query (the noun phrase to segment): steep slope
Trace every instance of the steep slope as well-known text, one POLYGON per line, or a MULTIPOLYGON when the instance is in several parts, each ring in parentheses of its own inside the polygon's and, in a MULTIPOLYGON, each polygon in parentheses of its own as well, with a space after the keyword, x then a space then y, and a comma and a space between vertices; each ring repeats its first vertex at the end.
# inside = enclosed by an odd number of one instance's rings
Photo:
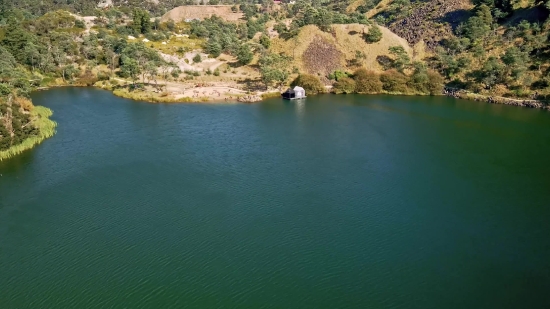
POLYGON ((166 22, 170 20, 177 22, 185 21, 187 19, 198 19, 202 20, 210 17, 214 15, 218 16, 227 21, 238 21, 243 17, 243 13, 235 13, 231 11, 232 6, 228 5, 200 5, 195 6, 181 6, 173 9, 168 12, 162 16, 161 21, 166 22))
POLYGON ((362 37, 362 32, 368 32, 369 26, 357 24, 350 24, 346 25, 332 25, 332 33, 322 32, 316 26, 310 25, 302 28, 299 34, 294 38, 287 40, 275 37, 272 41, 271 51, 294 57, 294 65, 301 71, 324 76, 336 69, 351 69, 362 66, 374 70, 381 71, 382 67, 377 62, 377 56, 388 56, 388 49, 392 46, 402 46, 412 57, 412 50, 405 40, 396 35, 386 28, 380 26, 383 36, 379 42, 372 44, 367 44, 362 37), (357 52, 363 53, 359 58, 357 52))
POLYGON ((406 39, 410 45, 414 45, 423 40, 429 50, 434 50, 440 40, 447 37, 452 34, 452 29, 469 16, 469 10, 473 7, 469 0, 432 0, 430 1, 417 3, 406 17, 398 19, 389 25, 389 29, 401 37, 406 39))

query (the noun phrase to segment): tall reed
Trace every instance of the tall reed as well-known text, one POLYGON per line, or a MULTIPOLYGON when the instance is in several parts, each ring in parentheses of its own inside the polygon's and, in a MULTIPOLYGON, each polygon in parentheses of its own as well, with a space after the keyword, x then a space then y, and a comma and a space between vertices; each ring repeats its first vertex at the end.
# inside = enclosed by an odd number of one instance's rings
POLYGON ((56 129, 57 123, 48 118, 53 114, 51 110, 45 107, 39 106, 35 106, 31 112, 31 118, 33 118, 33 125, 40 131, 39 135, 30 137, 26 139, 21 143, 13 146, 6 150, 0 152, 0 161, 8 159, 25 151, 32 148, 40 143, 44 140, 51 137, 56 133, 56 129))

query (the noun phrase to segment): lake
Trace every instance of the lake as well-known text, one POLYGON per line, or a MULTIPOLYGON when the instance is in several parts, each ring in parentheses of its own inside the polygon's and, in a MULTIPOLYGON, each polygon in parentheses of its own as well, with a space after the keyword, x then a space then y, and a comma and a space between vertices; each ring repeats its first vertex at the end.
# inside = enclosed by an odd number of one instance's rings
POLYGON ((1 309, 24 308, 546 308, 550 307, 550 113, 546 111, 457 100, 443 97, 349 96, 322 95, 299 103, 273 99, 254 105, 181 104, 164 105, 133 102, 93 88, 63 88, 33 94, 34 103, 52 108, 59 133, 32 150, 0 164, 0 305, 1 309))

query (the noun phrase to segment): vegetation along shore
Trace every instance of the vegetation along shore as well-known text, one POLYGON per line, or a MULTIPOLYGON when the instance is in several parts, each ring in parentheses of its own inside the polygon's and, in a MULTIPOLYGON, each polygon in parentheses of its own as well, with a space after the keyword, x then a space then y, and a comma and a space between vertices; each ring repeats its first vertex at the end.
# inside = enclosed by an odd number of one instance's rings
POLYGON ((0 125, 0 143, 3 151, 17 152, 15 146, 37 143, 22 142, 32 137, 47 136, 37 132, 50 126, 41 127, 38 121, 47 119, 41 108, 33 108, 31 102, 20 105, 16 102, 29 98, 30 91, 56 86, 94 86, 109 90, 121 97, 152 102, 255 102, 280 92, 290 85, 300 85, 311 95, 324 92, 377 94, 438 95, 444 94, 467 99, 547 109, 550 92, 550 45, 548 40, 550 25, 550 3, 542 1, 444 0, 412 1, 404 0, 298 0, 294 1, 250 0, 105 1, 87 0, 61 1, 0 0, 0 125))

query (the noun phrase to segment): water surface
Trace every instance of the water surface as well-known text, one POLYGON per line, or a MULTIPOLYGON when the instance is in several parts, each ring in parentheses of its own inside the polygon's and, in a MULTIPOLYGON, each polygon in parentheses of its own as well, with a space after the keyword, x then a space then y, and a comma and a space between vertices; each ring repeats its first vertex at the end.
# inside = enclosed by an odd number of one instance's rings
POLYGON ((308 98, 305 103, 272 100, 256 105, 159 105, 127 101, 102 90, 64 88, 34 94, 34 103, 52 107, 59 133, 33 150, 0 165, 0 308, 491 308, 550 308, 550 112, 442 98, 373 96, 324 96, 308 98))

